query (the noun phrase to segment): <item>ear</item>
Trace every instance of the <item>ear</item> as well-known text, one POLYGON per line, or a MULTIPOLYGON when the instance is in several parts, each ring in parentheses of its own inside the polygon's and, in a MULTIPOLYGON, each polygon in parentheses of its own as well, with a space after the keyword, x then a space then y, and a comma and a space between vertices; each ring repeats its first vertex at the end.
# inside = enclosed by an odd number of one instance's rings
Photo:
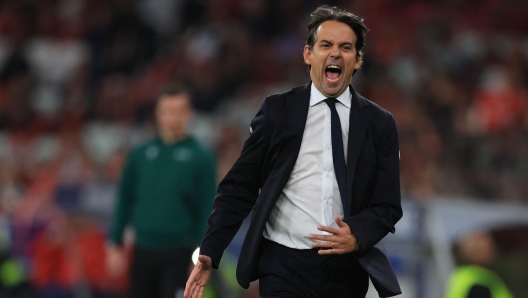
POLYGON ((360 68, 362 64, 362 62, 363 62, 361 57, 359 56, 356 57, 356 62, 354 66, 355 71, 356 70, 360 68))
POLYGON ((190 100, 189 96, 186 96, 186 110, 187 112, 185 117, 187 118, 186 121, 187 121, 195 116, 195 112, 193 108, 191 102, 191 98, 190 100))
POLYGON ((310 50, 308 45, 305 45, 303 52, 303 56, 304 60, 307 65, 311 65, 312 53, 312 51, 310 50))
POLYGON ((186 116, 187 118, 186 120, 188 121, 194 117, 195 115, 194 109, 193 111, 192 109, 190 110, 189 111, 186 116))

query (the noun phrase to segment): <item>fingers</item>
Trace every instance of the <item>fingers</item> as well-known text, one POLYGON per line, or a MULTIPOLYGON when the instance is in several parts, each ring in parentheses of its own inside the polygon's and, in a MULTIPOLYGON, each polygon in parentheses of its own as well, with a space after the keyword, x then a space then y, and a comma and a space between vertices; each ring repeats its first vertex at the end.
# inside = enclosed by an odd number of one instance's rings
POLYGON ((312 247, 321 249, 318 252, 319 255, 328 255, 343 254, 347 252, 344 248, 344 246, 342 243, 335 241, 336 242, 328 241, 324 241, 320 242, 314 242, 312 243, 312 247))
POLYGON ((336 255, 345 254, 351 252, 351 248, 347 247, 347 243, 344 243, 336 241, 332 242, 333 241, 325 241, 321 242, 316 242, 312 243, 312 247, 316 248, 320 248, 320 250, 318 250, 318 254, 321 255, 336 255))
POLYGON ((186 285, 184 293, 184 298, 190 298, 191 296, 191 294, 193 290, 193 286, 192 282, 190 285, 190 280, 189 280, 186 285))
POLYGON ((194 285, 188 292, 186 288, 186 290, 184 294, 184 298, 202 298, 203 296, 204 286, 202 286, 194 285))
POLYGON ((211 268, 212 268, 212 260, 209 256, 203 255, 199 255, 198 260, 201 264, 202 262, 202 270, 207 270, 211 268))
POLYGON ((194 289, 196 286, 197 267, 198 266, 195 266, 186 284, 185 290, 184 293, 184 298, 191 298, 194 291, 194 289))
POLYGON ((107 251, 106 266, 108 272, 109 272, 110 276, 115 277, 119 276, 125 272, 126 271, 127 261, 124 253, 121 249, 117 248, 109 248, 107 251))
POLYGON ((187 282, 185 291, 184 292, 184 298, 201 298, 203 295, 204 289, 206 285, 211 274, 212 266, 212 261, 210 257, 201 254, 198 258, 199 261, 194 268, 187 282))
POLYGON ((196 287, 195 285, 191 298, 200 298, 203 297, 199 294, 203 294, 203 287, 198 285, 196 287))
POLYGON ((322 225, 317 227, 318 230, 330 233, 324 235, 318 234, 308 234, 309 239, 315 240, 312 244, 312 248, 321 248, 318 252, 321 255, 343 254, 352 252, 356 250, 358 246, 356 237, 351 231, 348 225, 342 220, 340 216, 336 216, 335 221, 338 226, 338 228, 331 227, 322 225))
POLYGON ((334 241, 336 240, 336 236, 334 235, 324 235, 314 234, 310 234, 309 233, 308 238, 313 240, 328 241, 334 241))
POLYGON ((328 226, 323 226, 321 225, 316 228, 321 231, 325 231, 332 234, 338 234, 339 232, 339 228, 335 228, 328 226))
POLYGON ((335 219, 336 224, 341 228, 345 228, 349 226, 342 220, 340 216, 336 216, 335 219))
POLYGON ((337 255, 346 253, 346 251, 342 249, 322 249, 318 251, 319 256, 320 255, 337 255))
POLYGON ((347 232, 350 230, 347 224, 342 220, 340 216, 336 216, 335 219, 335 221, 338 226, 338 228, 334 228, 329 226, 324 226, 320 225, 316 228, 321 231, 325 231, 332 234, 336 235, 343 232, 347 232))
POLYGON ((326 226, 318 226, 318 230, 325 231, 331 233, 331 235, 314 234, 310 234, 309 233, 308 238, 314 240, 320 240, 312 242, 312 247, 316 248, 331 249, 335 248, 337 244, 339 241, 337 234, 338 234, 338 229, 326 226), (334 247, 331 247, 333 243, 334 247))
POLYGON ((186 287, 184 293, 184 298, 201 298, 203 295, 203 289, 205 288, 205 284, 201 284, 200 279, 197 275, 198 274, 195 274, 190 277, 188 283, 187 281, 186 287))
POLYGON ((312 242, 312 247, 314 248, 331 249, 336 248, 337 246, 337 242, 327 241, 321 241, 319 242, 312 242))
POLYGON ((192 284, 191 286, 188 282, 186 285, 186 287, 184 293, 184 298, 188 298, 192 297, 190 295, 192 291, 192 284))

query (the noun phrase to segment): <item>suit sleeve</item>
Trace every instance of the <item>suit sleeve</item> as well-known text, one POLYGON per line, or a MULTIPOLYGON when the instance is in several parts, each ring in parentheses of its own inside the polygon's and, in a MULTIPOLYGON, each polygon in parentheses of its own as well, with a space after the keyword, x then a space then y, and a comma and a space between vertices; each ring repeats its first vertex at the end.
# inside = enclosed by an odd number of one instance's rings
POLYGON ((244 219, 248 216, 254 205, 258 195, 261 184, 261 177, 262 167, 269 145, 269 138, 267 125, 267 106, 265 99, 261 108, 251 123, 250 130, 251 134, 245 142, 241 154, 225 177, 220 183, 213 205, 213 209, 208 219, 206 233, 200 247, 200 254, 206 255, 212 258, 213 268, 218 268, 219 263, 224 251, 227 247, 239 229, 244 219))
POLYGON ((194 202, 198 211, 197 216, 198 214, 195 236, 196 244, 199 244, 205 233, 207 220, 211 210, 216 191, 217 183, 217 165, 216 158, 213 153, 207 148, 206 152, 204 153, 200 167, 198 171, 197 176, 194 180, 196 181, 196 185, 194 189, 196 190, 196 199, 194 202))
POLYGON ((380 134, 379 144, 376 155, 376 176, 371 198, 368 207, 359 212, 358 214, 344 219, 361 244, 359 254, 363 253, 377 243, 390 232, 394 234, 396 222, 402 217, 399 170, 399 149, 397 131, 394 119, 391 115, 387 126, 380 134))
POLYGON ((134 188, 136 172, 136 169, 134 157, 134 151, 130 151, 126 159, 118 189, 118 196, 115 207, 109 234, 109 242, 114 245, 122 245, 123 232, 131 217, 132 207, 134 203, 134 188))

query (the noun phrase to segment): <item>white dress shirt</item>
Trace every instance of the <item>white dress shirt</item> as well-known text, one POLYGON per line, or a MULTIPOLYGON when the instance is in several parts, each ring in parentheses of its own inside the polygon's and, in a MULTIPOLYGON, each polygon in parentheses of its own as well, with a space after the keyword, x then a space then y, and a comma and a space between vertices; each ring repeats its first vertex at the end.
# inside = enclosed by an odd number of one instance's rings
MULTIPOLYGON (((302 249, 312 249, 311 243, 315 241, 308 238, 308 234, 327 234, 316 229, 318 225, 332 226, 336 227, 335 215, 343 216, 343 208, 333 166, 331 132, 331 111, 324 101, 326 97, 311 83, 311 88, 309 108, 303 137, 298 157, 288 181, 277 201, 266 224, 263 236, 270 240, 291 248, 302 249)), ((348 88, 337 99, 336 109, 340 118, 344 148, 345 162, 347 158, 347 153, 349 129, 349 119, 351 103, 351 94, 348 88)))

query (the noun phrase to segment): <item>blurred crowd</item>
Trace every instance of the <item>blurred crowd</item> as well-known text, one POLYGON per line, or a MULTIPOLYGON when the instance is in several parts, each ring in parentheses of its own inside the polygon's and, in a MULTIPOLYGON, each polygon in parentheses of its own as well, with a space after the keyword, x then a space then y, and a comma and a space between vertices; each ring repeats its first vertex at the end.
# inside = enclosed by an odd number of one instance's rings
MULTIPOLYGON (((113 297, 126 291, 125 277, 107 277, 103 256, 107 228, 115 198, 115 184, 119 178, 124 156, 129 148, 154 134, 153 107, 157 93, 170 82, 185 82, 193 92, 192 102, 198 112, 190 130, 217 150, 220 180, 239 154, 251 120, 266 95, 286 91, 309 80, 307 68, 301 60, 309 14, 323 1, 309 0, 3 0, 0 6, 0 297, 32 297, 35 292, 42 297, 81 297, 78 291, 89 288, 92 297, 113 297)), ((361 94, 389 110, 396 119, 400 139, 402 188, 406 198, 423 202, 435 194, 528 204, 528 2, 511 0, 427 1, 386 0, 348 1, 329 0, 323 3, 345 8, 363 17, 371 32, 367 35, 363 68, 354 76, 354 87, 361 94)))

